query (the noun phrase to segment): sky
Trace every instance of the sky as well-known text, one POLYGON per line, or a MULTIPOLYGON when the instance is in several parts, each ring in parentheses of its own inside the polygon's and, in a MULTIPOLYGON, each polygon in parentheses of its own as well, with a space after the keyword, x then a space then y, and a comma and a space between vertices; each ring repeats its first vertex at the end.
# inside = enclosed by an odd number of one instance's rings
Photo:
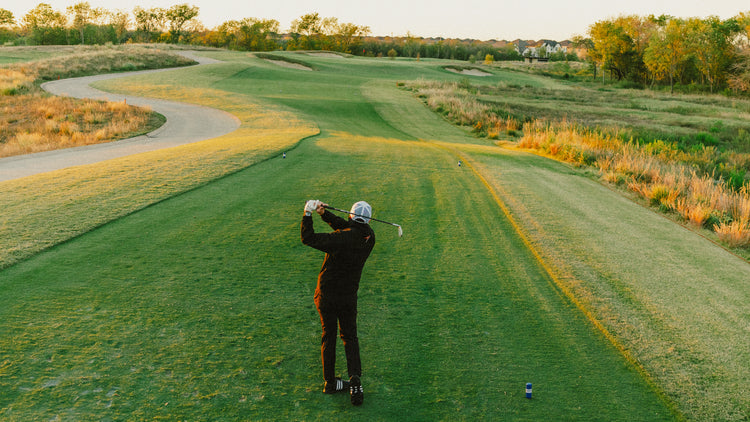
MULTIPOLYGON (((589 26, 598 21, 623 15, 634 15, 644 16, 665 14, 683 18, 715 16, 725 20, 742 12, 750 12, 750 3, 746 0, 629 0, 624 2, 600 0, 537 1, 521 0, 510 1, 494 0, 372 0, 364 2, 353 0, 269 0, 265 1, 229 0, 140 0, 124 2, 120 0, 87 0, 92 7, 132 12, 134 6, 168 8, 174 5, 186 3, 200 8, 198 19, 209 29, 229 20, 238 20, 246 17, 278 20, 283 33, 290 28, 292 21, 308 13, 317 12, 322 17, 336 17, 340 23, 351 23, 370 27, 373 36, 403 36, 408 34, 419 37, 466 38, 481 40, 536 40, 547 39, 561 41, 576 35, 586 35, 589 26)), ((19 24, 27 12, 42 2, 49 4, 56 10, 64 12, 67 7, 86 0, 1 0, 0 7, 11 11, 19 24)))

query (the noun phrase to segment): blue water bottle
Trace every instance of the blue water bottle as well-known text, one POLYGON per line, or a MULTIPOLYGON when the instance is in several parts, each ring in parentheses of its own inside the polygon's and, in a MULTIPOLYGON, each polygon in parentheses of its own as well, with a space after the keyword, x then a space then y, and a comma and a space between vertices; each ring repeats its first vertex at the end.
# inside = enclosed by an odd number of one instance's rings
POLYGON ((531 399, 532 397, 532 383, 527 383, 526 386, 526 398, 531 399))

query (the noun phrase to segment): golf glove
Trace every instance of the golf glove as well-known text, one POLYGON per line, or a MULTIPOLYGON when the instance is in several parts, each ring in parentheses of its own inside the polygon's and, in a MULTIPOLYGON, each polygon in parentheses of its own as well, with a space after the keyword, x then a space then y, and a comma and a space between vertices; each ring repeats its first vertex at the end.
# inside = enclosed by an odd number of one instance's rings
POLYGON ((311 214, 315 212, 321 203, 319 200, 308 200, 305 205, 305 213, 309 213, 311 214))

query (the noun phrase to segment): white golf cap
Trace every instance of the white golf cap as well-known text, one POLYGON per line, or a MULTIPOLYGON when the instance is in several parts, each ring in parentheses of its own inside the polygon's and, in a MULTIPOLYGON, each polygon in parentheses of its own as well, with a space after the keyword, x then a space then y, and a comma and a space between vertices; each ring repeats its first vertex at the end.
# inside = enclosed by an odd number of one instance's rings
POLYGON ((366 201, 360 201, 353 204, 350 211, 349 217, 354 221, 361 222, 359 223, 369 224, 370 219, 372 216, 372 208, 366 201))

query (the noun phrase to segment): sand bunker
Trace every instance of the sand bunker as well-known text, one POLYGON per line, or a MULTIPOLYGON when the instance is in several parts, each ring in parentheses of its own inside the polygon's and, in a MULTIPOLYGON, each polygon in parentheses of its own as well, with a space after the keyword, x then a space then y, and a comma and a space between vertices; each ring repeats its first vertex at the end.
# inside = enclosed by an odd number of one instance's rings
POLYGON ((314 70, 310 68, 301 64, 295 63, 290 62, 282 60, 277 60, 263 59, 268 62, 284 67, 300 70, 311 71, 314 70))
POLYGON ((464 75, 475 76, 491 76, 492 74, 481 70, 479 69, 466 69, 460 70, 453 68, 444 68, 447 70, 451 72, 460 74, 464 75))
POLYGON ((340 59, 344 57, 340 55, 335 53, 317 52, 311 52, 306 54, 317 57, 334 58, 338 58, 340 59))

